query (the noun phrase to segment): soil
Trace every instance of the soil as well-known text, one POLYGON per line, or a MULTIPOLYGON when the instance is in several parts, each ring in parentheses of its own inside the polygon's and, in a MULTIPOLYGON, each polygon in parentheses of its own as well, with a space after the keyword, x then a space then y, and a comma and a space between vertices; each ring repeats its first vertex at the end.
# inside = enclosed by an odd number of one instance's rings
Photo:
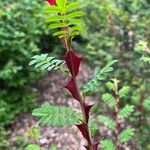
MULTIPOLYGON (((42 150, 49 150, 52 145, 56 145, 58 149, 59 150, 85 150, 84 145, 86 144, 82 136, 78 131, 77 127, 75 126, 70 127, 72 128, 66 127, 61 127, 63 128, 57 127, 53 128, 49 126, 41 127, 39 127, 38 123, 36 118, 32 116, 30 112, 28 113, 24 113, 19 115, 14 121, 10 129, 10 135, 8 140, 11 146, 16 145, 17 139, 19 137, 23 137, 24 140, 28 142, 38 143, 42 148, 42 150), (26 136, 27 131, 28 131, 33 128, 39 128, 41 132, 41 135, 39 139, 35 141, 35 140, 26 136)), ((76 109, 77 111, 81 109, 80 108, 79 103, 70 96, 68 92, 64 88, 64 86, 68 79, 68 76, 57 71, 58 72, 53 72, 48 74, 47 76, 40 79, 39 80, 36 84, 36 88, 33 89, 38 93, 38 104, 40 105, 46 101, 54 105, 62 105, 76 109)), ((91 70, 87 65, 83 64, 82 64, 80 68, 82 68, 79 75, 78 80, 83 82, 81 83, 83 83, 88 81, 92 74, 91 75, 91 70)), ((88 98, 89 100, 90 102, 90 98, 88 98)))
MULTIPOLYGON (((18 116, 14 121, 11 127, 10 128, 10 133, 8 141, 10 143, 10 147, 12 146, 16 146, 18 150, 25 150, 25 148, 21 149, 18 145, 17 147, 18 141, 18 137, 22 137, 21 145, 25 142, 35 143, 41 146, 41 150, 52 150, 50 146, 55 145, 57 146, 57 150, 85 150, 84 144, 86 146, 86 142, 78 130, 76 126, 73 126, 70 128, 66 126, 64 127, 55 127, 53 128, 49 126, 39 127, 37 118, 32 116, 30 112, 26 113, 23 113, 18 116), (41 134, 39 139, 34 139, 26 135, 27 131, 31 130, 32 128, 36 128, 40 129, 41 134)), ((64 87, 68 79, 68 75, 58 71, 56 72, 52 72, 47 75, 48 76, 43 77, 37 82, 35 87, 34 88, 34 92, 35 90, 38 96, 37 101, 37 102, 39 106, 45 102, 48 102, 53 105, 61 105, 73 108, 77 111, 80 111, 80 107, 78 102, 71 97, 69 93, 64 87)), ((79 73, 78 79, 79 83, 86 83, 92 76, 92 72, 93 72, 90 67, 89 67, 85 64, 81 64, 80 75, 79 73)), ((111 137, 112 140, 113 138, 113 134, 108 130, 106 126, 101 125, 99 131, 100 131, 100 135, 98 136, 98 140, 103 139, 106 137, 111 137)), ((125 147, 121 150, 136 150, 135 145, 135 140, 128 144, 130 145, 124 144, 123 147, 125 147)), ((94 101, 98 100, 98 98, 94 96, 90 97, 87 97, 86 100, 90 103, 95 103, 94 101)), ((104 104, 100 104, 100 107, 104 107, 103 108, 106 113, 109 110, 104 106, 106 105, 102 106, 104 104)))

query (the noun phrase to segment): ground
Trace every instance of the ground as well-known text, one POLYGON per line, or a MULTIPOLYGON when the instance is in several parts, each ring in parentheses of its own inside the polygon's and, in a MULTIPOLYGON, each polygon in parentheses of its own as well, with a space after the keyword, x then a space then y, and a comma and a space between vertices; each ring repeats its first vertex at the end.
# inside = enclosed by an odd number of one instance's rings
MULTIPOLYGON (((50 102, 51 104, 58 105, 62 105, 70 107, 76 109, 77 111, 81 109, 77 101, 72 99, 72 98, 69 94, 64 88, 64 86, 68 79, 68 75, 66 75, 63 73, 56 71, 58 72, 53 72, 48 74, 46 77, 42 77, 36 84, 36 86, 34 89, 38 94, 38 104, 40 105, 46 101, 50 102)), ((78 150, 76 149, 84 150, 83 146, 85 142, 81 135, 78 131, 76 125, 71 128, 66 127, 60 128, 59 127, 51 128, 50 126, 46 126, 41 128, 40 129, 42 134, 40 138, 37 142, 42 148, 42 150, 48 150, 48 148, 50 148, 52 144, 56 144, 59 150, 78 150)), ((37 119, 30 114, 32 113, 23 113, 18 116, 14 121, 10 129, 10 133, 9 140, 10 145, 14 145, 16 144, 16 140, 18 136, 24 137, 24 139, 28 141, 33 139, 26 138, 28 137, 25 135, 26 131, 27 131, 34 127, 39 127, 38 122, 37 124, 37 119)), ((87 65, 83 64, 82 64, 81 68, 83 69, 80 72, 78 80, 83 82, 87 82, 89 79, 91 75, 91 70, 87 65)))

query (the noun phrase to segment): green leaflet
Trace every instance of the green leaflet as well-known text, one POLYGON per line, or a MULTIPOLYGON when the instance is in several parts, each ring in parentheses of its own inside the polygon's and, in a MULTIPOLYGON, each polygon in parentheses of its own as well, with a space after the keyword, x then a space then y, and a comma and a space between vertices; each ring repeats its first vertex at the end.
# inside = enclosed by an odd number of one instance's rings
POLYGON ((94 79, 91 79, 88 83, 83 86, 84 90, 84 93, 91 92, 97 91, 95 90, 98 88, 99 88, 101 81, 105 80, 106 77, 109 72, 113 71, 112 65, 118 61, 116 60, 112 60, 112 61, 108 63, 105 67, 101 69, 97 75, 96 75, 94 79))
POLYGON ((126 96, 129 92, 130 91, 130 87, 128 86, 123 86, 119 91, 119 97, 121 97, 121 98, 126 96))
POLYGON ((29 65, 34 65, 34 68, 39 68, 41 70, 46 70, 51 71, 52 69, 56 70, 57 69, 65 63, 63 60, 60 60, 53 57, 49 57, 48 54, 43 54, 39 55, 36 55, 32 57, 30 62, 29 65))
POLYGON ((66 125, 70 127, 74 124, 79 122, 81 119, 80 115, 76 113, 76 112, 69 108, 63 106, 59 107, 57 106, 53 106, 48 103, 44 103, 41 107, 34 110, 33 109, 32 115, 35 116, 39 117, 40 118, 39 123, 43 126, 47 124, 53 127, 56 126, 64 126, 66 125))
POLYGON ((119 138, 120 142, 126 142, 130 140, 134 134, 134 129, 130 128, 127 128, 125 129, 120 133, 119 138))
POLYGON ((55 6, 49 6, 45 8, 44 11, 46 13, 61 13, 65 10, 61 7, 55 6))
POLYGON ((127 104, 126 106, 121 109, 119 113, 120 117, 124 118, 128 118, 134 110, 134 106, 133 105, 129 105, 127 104))
POLYGON ((113 120, 108 117, 101 115, 99 115, 98 118, 99 122, 102 123, 108 127, 109 129, 114 130, 116 125, 116 124, 113 120))
POLYGON ((73 38, 81 33, 83 33, 84 27, 80 24, 82 23, 83 25, 83 20, 79 18, 82 17, 84 14, 85 13, 79 10, 75 10, 78 9, 80 7, 80 3, 74 2, 67 5, 67 0, 56 0, 57 6, 51 7, 53 6, 46 7, 45 12, 46 13, 51 13, 51 16, 49 16, 46 18, 46 22, 50 23, 49 28, 51 29, 55 29, 59 30, 57 31, 52 35, 54 36, 58 36, 60 38, 70 38, 69 40, 73 38))
POLYGON ((113 71, 112 65, 117 62, 117 60, 113 60, 109 62, 105 67, 100 70, 100 74, 104 74, 104 75, 109 72, 113 71))
POLYGON ((115 99, 113 95, 109 93, 104 93, 102 96, 102 100, 110 107, 114 107, 115 105, 115 99))
POLYGON ((89 123, 88 124, 89 130, 92 136, 94 137, 97 133, 99 130, 99 125, 97 123, 97 119, 95 118, 90 117, 89 119, 89 123))
POLYGON ((54 29, 58 28, 67 27, 67 24, 63 23, 58 23, 60 24, 55 23, 50 25, 49 26, 50 29, 54 29))
POLYGON ((70 27, 70 25, 74 25, 83 23, 83 20, 81 19, 73 19, 75 20, 71 20, 68 24, 70 27))
POLYGON ((80 11, 76 11, 74 12, 73 12, 67 15, 66 17, 67 19, 71 19, 76 17, 80 17, 84 15, 84 12, 80 11))
MULTIPOLYGON (((60 16, 54 15, 56 16, 51 16, 46 19, 46 22, 52 22, 57 21, 61 21, 65 20, 65 17, 64 16, 60 16)), ((57 24, 59 24, 58 22, 57 24)))
POLYGON ((52 35, 55 36, 67 36, 67 32, 65 31, 59 31, 57 32, 56 32, 52 35))
POLYGON ((71 3, 66 6, 66 12, 68 12, 78 8, 82 5, 81 4, 77 2, 72 2, 74 3, 71 3))
POLYGON ((112 141, 113 140, 107 139, 106 140, 102 140, 100 144, 102 149, 103 150, 115 150, 115 147, 112 141))
POLYGON ((62 7, 66 6, 67 0, 56 0, 56 4, 61 7, 62 7))
POLYGON ((115 87, 113 83, 109 81, 109 82, 106 83, 106 87, 110 90, 113 90, 114 92, 115 88, 115 87))

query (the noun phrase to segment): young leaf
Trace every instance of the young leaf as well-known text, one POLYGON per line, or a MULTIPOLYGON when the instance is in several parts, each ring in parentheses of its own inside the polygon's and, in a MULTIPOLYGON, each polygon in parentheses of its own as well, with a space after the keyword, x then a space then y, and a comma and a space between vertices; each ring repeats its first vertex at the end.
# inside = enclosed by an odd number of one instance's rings
POLYGON ((57 23, 56 23, 49 25, 49 27, 50 29, 54 29, 58 28, 67 27, 67 24, 63 23, 58 23, 60 24, 57 23))
POLYGON ((112 94, 108 93, 106 93, 102 95, 102 100, 106 103, 108 103, 106 104, 110 107, 114 107, 115 103, 115 99, 112 94))
POLYGON ((67 15, 66 18, 69 19, 77 17, 80 17, 84 15, 84 12, 80 11, 77 11, 73 12, 67 15))
POLYGON ((110 90, 115 90, 115 87, 113 83, 109 81, 109 82, 106 83, 106 87, 110 90))
POLYGON ((109 129, 114 130, 116 125, 114 121, 108 117, 101 115, 99 115, 98 118, 100 123, 102 123, 108 127, 109 129))
POLYGON ((55 36, 59 36, 64 35, 62 36, 67 36, 67 32, 65 31, 60 31, 56 32, 52 35, 55 36))
POLYGON ((90 118, 89 121, 88 125, 90 132, 92 136, 95 136, 96 134, 99 130, 99 125, 97 123, 96 119, 92 118, 90 118))
POLYGON ((57 70, 55 69, 57 69, 65 63, 63 60, 59 60, 53 57, 49 57, 48 54, 42 54, 40 55, 36 55, 32 57, 30 62, 29 65, 34 65, 35 68, 40 68, 40 70, 45 70, 45 69, 49 71, 51 71, 53 69, 57 70))
POLYGON ((113 68, 111 66, 116 62, 118 61, 116 60, 112 60, 112 61, 108 63, 105 67, 101 69, 97 75, 96 75, 94 79, 90 80, 88 83, 83 86, 84 90, 84 93, 96 91, 97 88, 99 88, 99 86, 101 82, 101 81, 105 80, 106 77, 108 73, 109 72, 113 71, 113 68))
POLYGON ((123 86, 119 91, 119 97, 121 97, 121 98, 126 96, 129 92, 130 91, 130 87, 126 86, 123 86))
POLYGON ((134 106, 132 105, 128 105, 128 104, 123 108, 121 109, 119 113, 120 117, 125 118, 129 117, 134 110, 134 106))
POLYGON ((124 129, 119 135, 119 138, 120 142, 126 142, 130 140, 134 134, 134 129, 130 128, 128 128, 124 129))
POLYGON ((56 4, 60 7, 62 7, 66 6, 67 0, 56 0, 56 4))
POLYGON ((76 19, 69 21, 68 26, 73 25, 79 24, 83 23, 83 20, 81 19, 76 19))
POLYGON ((54 126, 63 126, 68 125, 70 127, 74 124, 78 123, 81 119, 81 117, 76 112, 69 108, 62 106, 60 107, 56 106, 52 106, 48 103, 44 103, 41 107, 42 108, 38 108, 34 110, 33 109, 32 115, 35 116, 39 117, 41 118, 39 122, 42 126, 47 124, 53 127, 54 126))
POLYGON ((81 6, 81 4, 77 2, 75 2, 68 4, 66 7, 66 12, 73 11, 71 10, 76 9, 81 6))
POLYGON ((103 74, 113 71, 112 65, 118 61, 116 60, 112 60, 112 61, 108 63, 105 67, 100 70, 100 73, 103 74))
POLYGON ((113 140, 107 139, 106 140, 102 140, 100 144, 102 149, 103 150, 115 150, 115 147, 112 141, 113 140))
POLYGON ((47 22, 60 21, 65 19, 64 16, 60 16, 54 15, 56 16, 51 16, 46 19, 46 23, 47 22))
POLYGON ((49 6, 45 8, 44 12, 47 13, 59 13, 63 12, 63 8, 62 7, 54 6, 49 6))
POLYGON ((58 36, 60 38, 64 38, 68 39, 68 38, 72 39, 76 36, 79 35, 79 31, 80 32, 84 33, 83 32, 84 27, 81 24, 83 21, 80 19, 76 19, 79 17, 83 16, 84 14, 84 12, 78 10, 72 11, 75 9, 79 7, 80 5, 80 3, 77 3, 77 2, 66 5, 67 4, 67 0, 56 0, 57 6, 52 7, 52 6, 46 8, 45 11, 47 13, 53 13, 53 15, 49 17, 47 17, 46 21, 49 22, 54 22, 54 23, 49 25, 49 28, 54 29, 60 28, 66 30, 61 30, 57 32, 54 33, 53 36, 58 36), (82 28, 80 27, 82 26, 82 28))

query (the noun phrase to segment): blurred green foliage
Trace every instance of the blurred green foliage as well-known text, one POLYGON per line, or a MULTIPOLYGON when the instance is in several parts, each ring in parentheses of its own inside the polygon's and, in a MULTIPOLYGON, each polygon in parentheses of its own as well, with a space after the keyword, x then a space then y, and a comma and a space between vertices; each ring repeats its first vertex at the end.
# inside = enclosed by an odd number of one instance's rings
MULTIPOLYGON (((28 63, 31 57, 34 54, 38 53, 40 45, 42 35, 46 34, 46 26, 42 24, 44 18, 42 12, 41 14, 43 4, 35 1, 25 0, 21 1, 17 0, 16 1, 8 0, 3 0, 0 4, 0 127, 6 126, 19 112, 24 112, 31 108, 35 105, 35 97, 30 86, 38 77, 37 72, 33 72, 28 65, 28 63)), ((1 144, 4 142, 1 142, 0 149, 4 149, 7 144, 1 144)), ((1 136, 2 140, 1 141, 5 139, 5 136, 1 136)))
POLYGON ((22 2, 16 1, 12 3, 12 1, 3 1, 0 5, 0 63, 0 119, 1 125, 4 125, 10 122, 10 121, 14 116, 17 113, 21 111, 26 111, 30 107, 32 107, 33 103, 33 96, 29 84, 33 83, 36 79, 37 74, 33 73, 27 65, 31 56, 35 53, 39 51, 38 44, 40 41, 40 36, 42 35, 45 28, 41 23, 43 18, 38 13, 42 8, 37 2, 33 1, 26 0, 22 2))
MULTIPOLYGON (((87 33, 81 37, 76 38, 76 42, 74 42, 74 48, 81 51, 86 56, 88 61, 91 66, 105 66, 106 63, 113 59, 118 59, 118 68, 115 68, 115 73, 110 77, 114 76, 130 87, 130 91, 128 95, 122 103, 122 105, 127 103, 135 106, 136 113, 132 120, 135 126, 138 130, 138 139, 140 142, 139 148, 143 146, 144 148, 148 147, 150 125, 148 121, 150 109, 150 77, 149 79, 150 69, 147 59, 141 60, 142 56, 148 57, 150 55, 139 49, 136 44, 140 41, 145 41, 145 42, 149 48, 150 38, 150 18, 149 20, 150 12, 150 0, 92 0, 80 0, 84 6, 83 8, 86 14, 84 18, 87 33)), ((44 21, 46 15, 43 13, 44 1, 16 0, 3 0, 0 4, 0 131, 1 135, 0 140, 0 149, 7 149, 8 142, 6 141, 7 133, 2 127, 5 125, 9 124, 16 114, 22 111, 26 111, 34 106, 34 97, 30 86, 37 78, 37 72, 33 72, 28 65, 30 58, 41 50, 45 52, 57 53, 61 53, 60 46, 54 38, 52 39, 51 34, 47 29, 48 25, 44 21)), ((98 106, 97 109, 101 109, 98 106)))
POLYGON ((111 78, 115 76, 116 77, 130 87, 130 92, 122 102, 121 105, 130 104, 135 105, 136 112, 133 118, 133 123, 136 129, 138 134, 137 139, 141 144, 138 145, 138 149, 144 147, 145 150, 148 145, 149 137, 148 138, 150 128, 149 119, 150 108, 144 106, 149 106, 148 101, 150 94, 150 71, 149 60, 150 56, 148 47, 150 47, 150 29, 149 31, 150 21, 149 17, 150 15, 150 1, 146 0, 105 0, 101 1, 97 0, 92 1, 90 0, 82 0, 86 14, 86 17, 84 17, 85 22, 87 31, 87 37, 83 37, 76 40, 81 44, 74 43, 74 46, 81 50, 87 57, 88 63, 92 66, 104 66, 108 62, 113 59, 118 59, 118 68, 115 68, 115 73, 111 74, 111 78), (144 50, 136 50, 142 47, 144 50), (146 45, 141 45, 141 43, 146 45))

